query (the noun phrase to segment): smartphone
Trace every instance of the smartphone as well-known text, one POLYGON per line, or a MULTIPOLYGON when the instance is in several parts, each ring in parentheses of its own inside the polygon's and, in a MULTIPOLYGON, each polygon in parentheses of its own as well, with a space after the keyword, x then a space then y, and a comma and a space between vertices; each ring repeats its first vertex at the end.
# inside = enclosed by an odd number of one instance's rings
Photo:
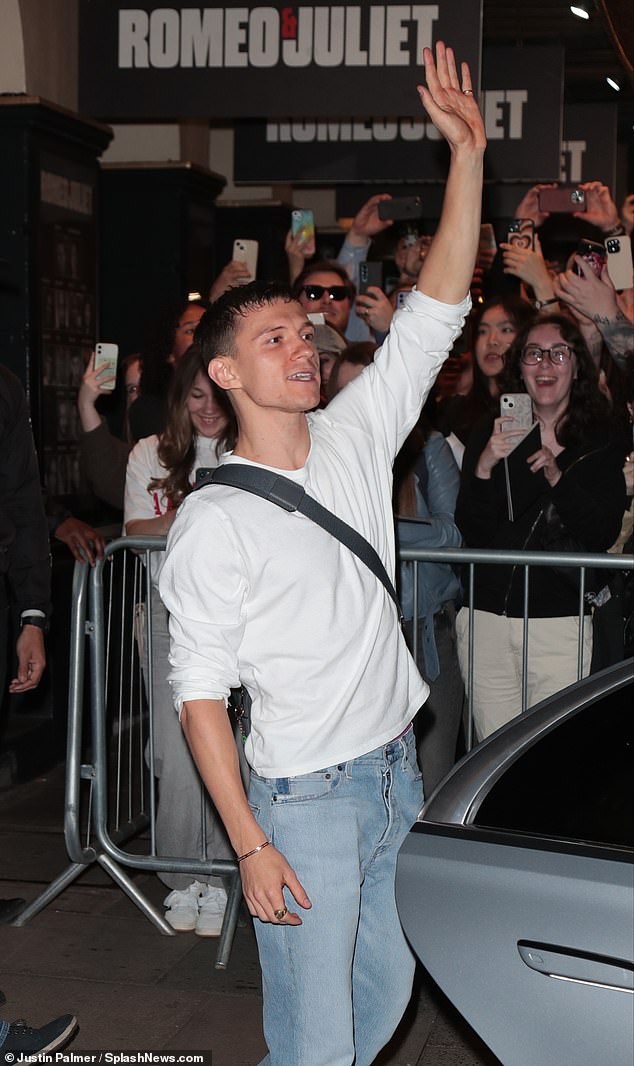
POLYGON ((369 286, 376 286, 382 289, 383 283, 383 263, 376 261, 364 261, 359 264, 359 294, 366 294, 369 286))
POLYGON ((118 345, 113 343, 97 342, 95 348, 94 367, 95 371, 106 368, 112 373, 112 381, 106 381, 101 385, 102 389, 111 391, 115 389, 118 358, 118 345))
POLYGON ((378 206, 378 214, 380 219, 385 220, 400 220, 419 219, 423 217, 423 210, 421 198, 415 195, 410 197, 398 197, 385 201, 381 201, 378 206))
MULTIPOLYGON (((584 259, 590 266, 593 272, 597 277, 601 276, 602 269, 606 262, 606 249, 599 243, 587 240, 582 240, 578 243, 576 254, 584 259)), ((571 270, 578 275, 583 277, 581 268, 574 262, 571 270)))
POLYGON ((256 280, 257 272, 258 249, 259 251, 258 241, 246 239, 236 239, 234 241, 232 258, 238 261, 245 262, 251 280, 256 280))
POLYGON ((564 186, 560 187, 541 189, 538 193, 538 198, 540 211, 552 213, 571 213, 585 210, 585 191, 577 186, 564 186))
POLYGON ((500 414, 512 420, 504 423, 503 432, 524 430, 528 431, 533 425, 532 401, 529 395, 525 393, 510 393, 500 395, 500 414))
POLYGON ((535 226, 532 219, 515 219, 509 223, 507 234, 507 243, 522 248, 530 249, 534 250, 535 244, 535 226))
POLYGON ((620 290, 632 287, 633 283, 633 262, 631 242, 630 238, 624 235, 606 238, 604 242, 607 262, 608 273, 615 289, 620 290))
POLYGON ((497 252, 497 247, 494 230, 492 224, 488 223, 483 223, 480 227, 480 232, 478 252, 478 256, 492 262, 497 252))
POLYGON ((300 235, 305 243, 305 251, 308 257, 314 255, 315 251, 315 231, 314 216, 312 210, 304 209, 294 209, 291 213, 291 224, 293 236, 300 235))

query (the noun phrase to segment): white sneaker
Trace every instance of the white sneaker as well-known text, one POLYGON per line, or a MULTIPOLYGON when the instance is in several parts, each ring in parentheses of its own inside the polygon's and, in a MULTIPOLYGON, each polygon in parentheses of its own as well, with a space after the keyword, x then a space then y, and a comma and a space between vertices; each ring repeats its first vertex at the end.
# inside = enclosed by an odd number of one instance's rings
POLYGON ((224 889, 208 885, 202 885, 199 900, 199 913, 195 928, 196 934, 205 937, 218 937, 221 932, 227 901, 227 895, 224 889))
POLYGON ((190 931, 196 928, 199 912, 199 900, 201 889, 207 887, 196 881, 183 890, 174 890, 168 894, 162 904, 168 908, 165 915, 167 922, 177 931, 190 931))

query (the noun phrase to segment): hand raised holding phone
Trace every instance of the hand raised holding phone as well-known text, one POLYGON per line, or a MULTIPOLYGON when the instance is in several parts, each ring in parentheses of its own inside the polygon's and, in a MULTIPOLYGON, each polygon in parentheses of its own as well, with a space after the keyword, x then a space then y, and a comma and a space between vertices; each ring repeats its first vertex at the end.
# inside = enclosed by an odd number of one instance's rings
POLYGON ((101 391, 113 391, 116 384, 118 357, 118 345, 113 343, 97 342, 94 353, 91 358, 96 381, 101 391))
POLYGON ((493 431, 481 453, 475 468, 476 477, 486 480, 490 479, 492 472, 496 465, 510 454, 524 438, 526 434, 526 429, 519 429, 514 425, 509 415, 502 415, 494 420, 493 431), (510 420, 511 428, 507 428, 510 420))

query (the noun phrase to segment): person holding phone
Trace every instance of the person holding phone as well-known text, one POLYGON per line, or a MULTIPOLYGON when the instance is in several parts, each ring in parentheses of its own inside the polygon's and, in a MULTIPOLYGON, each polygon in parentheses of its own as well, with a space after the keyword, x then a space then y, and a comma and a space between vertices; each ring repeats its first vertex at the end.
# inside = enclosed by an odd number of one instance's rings
MULTIPOLYGON (((154 536, 167 534, 174 520, 178 506, 194 486, 197 470, 207 471, 217 466, 219 449, 232 444, 233 415, 224 394, 214 386, 206 373, 199 351, 194 345, 183 355, 176 367, 168 398, 166 429, 162 434, 140 440, 129 455, 125 487, 124 526, 126 535, 154 536)), ((200 834, 200 780, 175 716, 166 679, 169 639, 167 614, 156 589, 163 553, 153 555, 151 577, 153 663, 143 662, 144 674, 152 670, 154 705, 153 719, 155 768, 159 783, 159 800, 156 823, 157 855, 203 856, 200 834)), ((170 890, 164 901, 167 922, 177 931, 193 931, 202 936, 219 936, 227 898, 220 878, 210 878, 204 883, 185 874, 161 873, 157 874, 170 890)), ((206 820, 208 858, 229 858, 233 855, 216 812, 208 805, 206 820)))
MULTIPOLYGON (((540 430, 541 446, 524 460, 536 485, 524 509, 509 520, 503 460, 514 450, 522 434, 508 429, 506 416, 488 416, 474 429, 466 448, 455 518, 467 547, 519 551, 607 551, 619 533, 625 504, 622 445, 612 427, 610 405, 599 388, 596 369, 580 332, 569 318, 555 314, 539 319, 518 334, 507 354, 501 386, 505 393, 527 393, 532 402, 533 414, 540 430)), ((473 701, 476 736, 480 741, 520 712, 522 705, 522 670, 524 579, 522 566, 476 565, 474 588, 474 654, 473 701)), ((528 707, 577 680, 579 628, 579 585, 576 570, 538 566, 531 570, 528 607, 528 707)), ((464 606, 457 617, 458 652, 465 685, 468 679, 469 611, 464 606)), ((583 675, 589 673, 592 647, 591 602, 586 600, 587 623, 584 627, 583 675)))
POLYGON ((212 284, 209 293, 209 302, 212 303, 217 299, 229 288, 245 284, 251 279, 245 259, 232 258, 222 269, 212 284))
POLYGON ((500 390, 499 382, 504 369, 506 353, 520 330, 535 317, 535 311, 528 302, 512 294, 505 293, 477 307, 472 314, 468 328, 470 349, 472 353, 471 370, 471 381, 465 393, 446 397, 439 402, 436 418, 438 427, 448 439, 457 462, 461 465, 463 453, 473 428, 484 415, 498 411, 500 390))
POLYGON ((535 232, 533 244, 522 245, 508 241, 499 243, 503 254, 504 274, 517 276, 523 283, 523 296, 532 300, 537 311, 547 309, 547 313, 554 313, 559 310, 558 299, 554 286, 554 279, 544 259, 539 237, 535 232))
MULTIPOLYGON (((369 1066, 392 1035, 411 996, 415 964, 398 919, 394 890, 397 853, 421 806, 423 796, 411 721, 428 692, 408 652, 395 608, 367 565, 311 520, 228 485, 212 484, 186 498, 170 531, 159 588, 171 617, 171 685, 186 737, 238 856, 245 901, 254 918, 262 973, 266 1066, 323 1066, 337 1062, 369 1066), (251 729, 244 749, 252 771, 246 797, 224 699, 234 684, 244 683, 252 698, 251 729)), ((459 76, 452 52, 439 41, 435 54, 424 49, 426 88, 418 88, 425 109, 452 151, 443 209, 433 246, 374 363, 319 412, 319 362, 307 308, 287 288, 259 283, 229 292, 213 306, 196 335, 213 380, 229 394, 239 424, 236 447, 222 462, 281 471, 368 539, 393 575, 395 555, 392 515, 392 465, 470 308, 468 292, 478 243, 485 133, 466 63, 459 76)))
POLYGON ((380 204, 391 199, 388 193, 378 193, 369 198, 357 212, 345 237, 336 261, 326 260, 310 261, 310 245, 291 229, 286 237, 285 248, 289 262, 289 275, 293 289, 307 310, 324 313, 326 319, 344 334, 349 342, 372 340, 369 325, 356 311, 353 301, 359 286, 359 265, 366 261, 372 238, 393 224, 392 220, 380 218, 378 210, 380 204), (314 290, 310 298, 312 306, 307 306, 305 284, 321 288, 321 296, 316 296, 314 290), (331 283, 337 287, 334 298, 328 288, 331 283), (341 284, 349 290, 346 295, 341 289, 341 284))
POLYGON ((77 405, 82 432, 79 441, 81 469, 94 494, 119 510, 123 509, 125 478, 128 456, 133 445, 128 420, 128 411, 139 395, 142 367, 141 358, 137 355, 130 356, 121 363, 121 371, 125 393, 124 439, 114 436, 98 409, 97 404, 102 396, 110 395, 116 378, 105 366, 96 371, 93 352, 83 375, 77 398, 77 405))
POLYGON ((557 276, 554 283, 554 289, 561 303, 570 309, 583 331, 588 333, 591 341, 599 333, 612 358, 621 370, 626 370, 634 353, 634 314, 632 310, 634 303, 634 279, 628 291, 618 295, 610 278, 607 268, 603 269, 599 278, 579 256, 575 256, 578 273, 569 268, 557 276))

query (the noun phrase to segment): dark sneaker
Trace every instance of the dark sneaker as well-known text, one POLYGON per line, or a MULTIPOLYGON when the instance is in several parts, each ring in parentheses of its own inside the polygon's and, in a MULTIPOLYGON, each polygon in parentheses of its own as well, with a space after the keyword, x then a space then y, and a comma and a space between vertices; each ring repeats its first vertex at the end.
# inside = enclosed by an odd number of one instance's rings
MULTIPOLYGON (((77 1020, 75 1016, 68 1014, 55 1019, 41 1028, 37 1029, 28 1026, 24 1020, 16 1021, 10 1025, 4 1041, 0 1047, 0 1063, 6 1061, 6 1053, 10 1052, 18 1055, 31 1056, 39 1053, 52 1051, 62 1046, 70 1037, 77 1027, 77 1020)), ((13 1055, 9 1061, 14 1061, 13 1055)))

